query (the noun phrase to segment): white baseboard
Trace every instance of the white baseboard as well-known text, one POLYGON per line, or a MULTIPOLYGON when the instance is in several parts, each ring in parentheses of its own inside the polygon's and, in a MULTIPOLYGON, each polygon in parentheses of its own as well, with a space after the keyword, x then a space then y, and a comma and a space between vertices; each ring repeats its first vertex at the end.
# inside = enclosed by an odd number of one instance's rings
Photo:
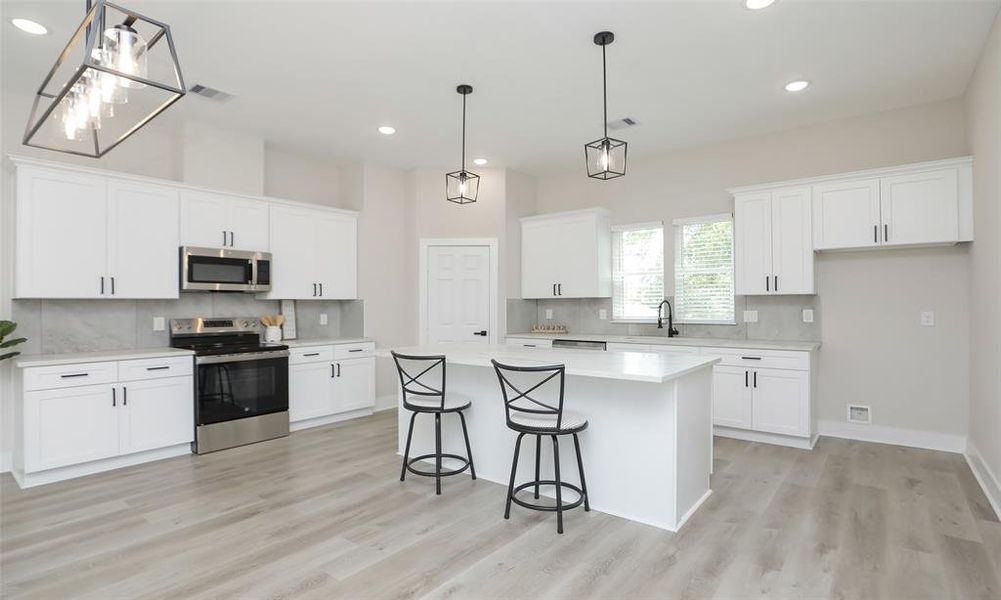
POLYGON ((380 396, 376 398, 376 403, 373 411, 377 412, 397 408, 398 404, 398 398, 396 394, 392 394, 390 395, 380 396))
POLYGON ((715 425, 713 429, 713 435, 716 436, 754 442, 785 446, 795 448, 808 450, 812 449, 816 441, 816 436, 808 438, 767 433, 715 425))
POLYGON ((985 494, 993 509, 997 517, 1001 520, 1001 484, 996 476, 977 449, 971 440, 969 441, 964 455, 970 468, 985 494))
POLYGON ((914 430, 883 426, 851 423, 837 421, 819 420, 818 425, 818 434, 824 436, 887 444, 958 453, 963 453, 967 447, 967 440, 965 435, 948 434, 919 430, 914 430))

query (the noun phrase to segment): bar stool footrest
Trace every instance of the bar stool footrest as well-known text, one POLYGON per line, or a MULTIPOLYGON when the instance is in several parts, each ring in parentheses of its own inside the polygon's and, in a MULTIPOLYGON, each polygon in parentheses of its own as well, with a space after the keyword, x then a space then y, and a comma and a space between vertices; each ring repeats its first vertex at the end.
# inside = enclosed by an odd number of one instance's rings
MULTIPOLYGON (((428 471, 419 470, 413 466, 416 462, 428 459, 435 459, 438 455, 432 453, 411 458, 407 462, 407 471, 419 476, 434 477, 438 476, 434 470, 428 471)), ((454 454, 448 454, 445 453, 441 454, 442 459, 447 458, 457 460, 463 463, 461 467, 447 470, 443 467, 440 473, 440 477, 452 476, 466 471, 470 465, 468 458, 454 454)))
MULTIPOLYGON (((519 485, 514 488, 511 500, 515 503, 523 507, 534 510, 552 512, 557 512, 557 505, 551 506, 531 503, 520 499, 517 496, 518 492, 534 487, 538 484, 540 486, 551 486, 555 487, 557 483, 555 480, 539 480, 537 481, 530 481, 519 485)), ((560 482, 561 487, 575 492, 579 497, 572 502, 564 502, 560 508, 565 511, 575 508, 583 504, 584 494, 580 487, 566 482, 560 482)))

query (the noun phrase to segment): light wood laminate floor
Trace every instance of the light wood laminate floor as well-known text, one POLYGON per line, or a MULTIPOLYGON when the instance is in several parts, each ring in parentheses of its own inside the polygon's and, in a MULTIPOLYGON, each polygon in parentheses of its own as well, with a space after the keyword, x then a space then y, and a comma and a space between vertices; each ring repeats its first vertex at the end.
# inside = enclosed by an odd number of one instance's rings
POLYGON ((566 515, 566 535, 557 536, 553 516, 514 507, 509 522, 502 518, 505 489, 499 485, 458 476, 445 481, 442 496, 434 496, 433 480, 413 477, 400 484, 394 411, 355 421, 297 433, 291 437, 205 456, 182 457, 23 491, 5 474, 0 489, 0 574, 3 598, 412 598, 564 597, 569 598, 814 598, 1001 598, 1001 527, 961 455, 823 438, 812 452, 718 438, 711 498, 678 535, 595 512, 572 511, 566 515))

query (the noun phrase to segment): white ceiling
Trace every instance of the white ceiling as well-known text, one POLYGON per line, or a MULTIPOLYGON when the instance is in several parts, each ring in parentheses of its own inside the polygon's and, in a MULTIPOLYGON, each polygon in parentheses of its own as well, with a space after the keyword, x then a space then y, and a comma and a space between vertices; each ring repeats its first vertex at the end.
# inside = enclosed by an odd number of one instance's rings
MULTIPOLYGON (((612 29, 617 39, 609 49, 609 118, 634 117, 641 125, 620 133, 632 157, 958 96, 965 89, 1001 1, 844 1, 780 0, 764 11, 746 11, 741 0, 644 3, 608 0, 604 2, 275 2, 121 0, 122 4, 171 25, 187 85, 202 83, 236 95, 236 99, 221 105, 190 95, 169 110, 168 123, 191 118, 259 134, 278 146, 334 157, 371 160, 404 167, 453 165, 458 162, 460 98, 453 88, 467 82, 476 88, 469 100, 469 156, 487 156, 491 164, 532 171, 582 160, 582 144, 601 136, 600 51, 590 40, 597 30, 612 29), (784 83, 802 78, 814 83, 805 93, 785 93, 784 83), (383 123, 395 126, 399 133, 389 138, 375 132, 383 123)), ((82 17, 84 1, 2 1, 2 88, 31 94, 82 17), (35 19, 50 29, 48 36, 32 37, 14 29, 8 21, 17 16, 35 19)))

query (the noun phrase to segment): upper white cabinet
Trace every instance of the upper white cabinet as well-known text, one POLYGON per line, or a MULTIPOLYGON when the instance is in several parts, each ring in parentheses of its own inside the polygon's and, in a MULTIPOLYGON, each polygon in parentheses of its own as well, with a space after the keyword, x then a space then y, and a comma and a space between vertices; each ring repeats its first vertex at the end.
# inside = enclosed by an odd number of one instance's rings
POLYGON ((191 190, 182 190, 181 195, 181 239, 184 246, 211 247, 222 247, 253 251, 269 251, 269 218, 268 203, 258 199, 205 191, 191 190))
POLYGON ((353 299, 357 297, 357 216, 351 212, 280 204, 272 204, 271 219, 272 287, 265 297, 276 299, 353 299))
POLYGON ((880 238, 879 226, 880 222, 879 179, 862 179, 818 184, 813 187, 814 231, 814 249, 859 248, 878 246, 880 238))
POLYGON ((15 246, 15 298, 178 298, 178 197, 176 191, 168 187, 127 181, 105 176, 19 164, 17 171, 15 246))
POLYGON ((882 244, 887 246, 955 242, 959 240, 958 169, 945 169, 883 178, 880 181, 880 207, 882 227, 882 244))
POLYGON ((604 209, 589 209, 576 211, 522 218, 522 298, 586 298, 609 297, 611 293, 611 235, 607 213, 604 209))
POLYGON ((811 230, 810 187, 794 187, 735 195, 734 225, 735 230, 736 293, 743 295, 778 294, 814 294, 813 248, 811 230))

